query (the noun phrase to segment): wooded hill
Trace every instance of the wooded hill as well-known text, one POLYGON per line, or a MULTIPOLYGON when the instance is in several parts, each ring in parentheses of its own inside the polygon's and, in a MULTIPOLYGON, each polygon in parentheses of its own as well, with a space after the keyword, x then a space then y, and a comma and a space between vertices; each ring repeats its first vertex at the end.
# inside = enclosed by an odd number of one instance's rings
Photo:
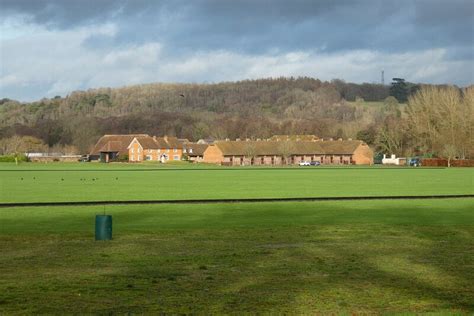
MULTIPOLYGON (((12 137, 31 136, 38 139, 50 148, 67 146, 85 154, 102 134, 143 133, 154 135, 170 135, 195 140, 206 137, 223 138, 266 138, 276 134, 314 134, 320 137, 364 138, 368 143, 377 146, 377 133, 388 117, 402 117, 403 107, 391 94, 391 86, 346 83, 340 80, 325 82, 310 77, 251 80, 213 84, 148 84, 117 88, 104 88, 73 92, 64 98, 58 97, 27 103, 4 99, 0 103, 0 139, 6 140, 12 137)), ((416 91, 412 86, 404 88, 407 95, 416 91)), ((4 153, 9 152, 4 144, 0 149, 4 153)))

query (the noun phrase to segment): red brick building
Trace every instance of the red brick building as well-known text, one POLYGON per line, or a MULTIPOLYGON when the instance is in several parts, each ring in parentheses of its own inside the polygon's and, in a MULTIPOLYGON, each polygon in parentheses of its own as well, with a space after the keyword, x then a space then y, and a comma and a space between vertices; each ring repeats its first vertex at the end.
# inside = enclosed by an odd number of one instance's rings
POLYGON ((322 164, 329 164, 333 165, 342 164, 372 164, 373 160, 373 152, 368 145, 362 141, 356 140, 332 140, 298 141, 286 140, 280 141, 264 140, 262 141, 219 141, 207 148, 204 153, 203 162, 214 163, 224 165, 274 165, 297 164, 303 161, 316 161, 322 164))
POLYGON ((133 139, 128 147, 128 156, 130 162, 153 161, 159 161, 163 163, 171 160, 176 161, 181 161, 183 154, 183 144, 175 137, 160 137, 140 136, 133 139))
POLYGON ((183 153, 183 144, 175 137, 152 137, 146 134, 132 134, 128 135, 105 135, 99 139, 90 154, 90 160, 99 160, 103 162, 108 162, 116 160, 123 160, 132 162, 151 161, 155 161, 166 162, 172 160, 178 161, 182 159, 183 153))

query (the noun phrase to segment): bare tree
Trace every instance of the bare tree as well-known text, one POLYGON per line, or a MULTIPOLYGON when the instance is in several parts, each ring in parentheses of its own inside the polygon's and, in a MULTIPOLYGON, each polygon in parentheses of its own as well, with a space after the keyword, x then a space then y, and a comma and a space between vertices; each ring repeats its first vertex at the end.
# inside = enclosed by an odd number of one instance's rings
POLYGON ((457 87, 439 87, 427 86, 421 88, 414 96, 409 99, 408 114, 409 131, 416 141, 419 147, 426 146, 428 151, 435 154, 442 154, 445 149, 445 145, 449 144, 450 147, 454 147, 455 151, 463 157, 473 154, 469 152, 472 147, 472 128, 474 121, 472 112, 474 99, 472 87, 465 90, 463 94, 457 87))
POLYGON ((278 150, 282 157, 283 157, 285 165, 286 164, 288 164, 290 156, 294 153, 295 149, 293 143, 290 141, 280 141, 278 146, 278 150))
POLYGON ((254 141, 246 141, 245 144, 244 150, 245 156, 251 160, 251 162, 253 161, 257 154, 257 149, 254 141))
POLYGON ((445 158, 447 158, 448 162, 448 167, 452 166, 451 165, 451 160, 455 158, 457 154, 457 151, 456 146, 455 146, 451 144, 446 144, 443 149, 443 151, 442 153, 445 158))

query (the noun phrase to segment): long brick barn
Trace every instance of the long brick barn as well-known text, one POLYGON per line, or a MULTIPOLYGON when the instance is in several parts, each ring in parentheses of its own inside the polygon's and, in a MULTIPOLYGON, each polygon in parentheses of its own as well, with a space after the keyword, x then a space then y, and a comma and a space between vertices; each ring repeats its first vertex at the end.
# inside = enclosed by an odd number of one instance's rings
POLYGON ((302 161, 317 161, 323 164, 354 164, 359 165, 372 164, 373 160, 373 152, 367 144, 362 141, 356 140, 341 140, 326 140, 304 141, 283 140, 277 141, 270 140, 254 141, 219 141, 212 145, 208 146, 204 153, 203 162, 225 165, 271 165, 296 164, 302 161))

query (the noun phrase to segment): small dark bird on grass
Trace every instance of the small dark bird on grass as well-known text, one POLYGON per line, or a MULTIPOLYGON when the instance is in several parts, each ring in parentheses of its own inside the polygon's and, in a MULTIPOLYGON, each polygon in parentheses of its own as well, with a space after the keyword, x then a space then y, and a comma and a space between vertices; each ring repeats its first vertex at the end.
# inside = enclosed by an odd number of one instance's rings
POLYGON ((184 98, 186 96, 184 94, 180 94, 179 96, 184 98))
POLYGON ((64 181, 64 178, 61 178, 61 181, 64 181))
POLYGON ((20 179, 23 180, 23 178, 20 179))
POLYGON ((34 180, 37 178, 33 177, 33 181, 34 180))
POLYGON ((118 180, 118 177, 116 177, 116 180, 118 180))

